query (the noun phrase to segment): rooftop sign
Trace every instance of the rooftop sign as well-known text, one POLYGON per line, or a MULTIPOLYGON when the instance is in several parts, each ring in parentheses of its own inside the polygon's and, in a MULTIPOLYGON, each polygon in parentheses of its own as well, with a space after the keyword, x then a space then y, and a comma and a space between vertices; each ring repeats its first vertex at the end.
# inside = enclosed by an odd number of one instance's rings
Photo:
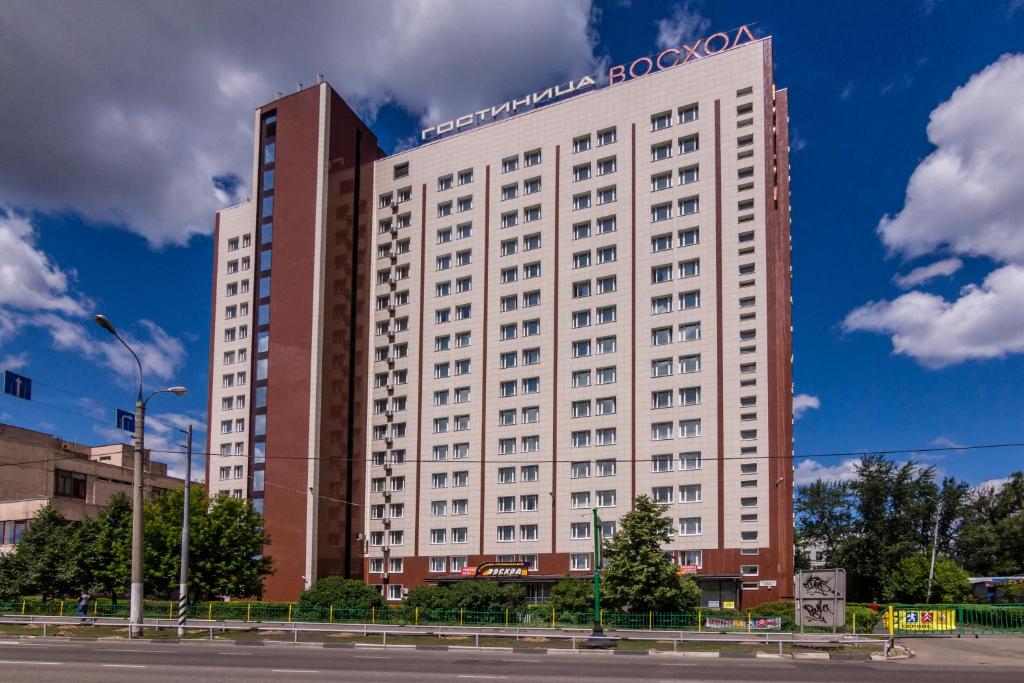
POLYGON ((720 32, 697 40, 692 44, 664 50, 655 56, 641 57, 628 64, 613 66, 608 70, 606 83, 600 86, 597 75, 588 75, 487 108, 467 114, 422 130, 421 142, 431 141, 450 133, 460 131, 536 108, 594 88, 611 86, 648 75, 663 70, 702 59, 742 45, 756 41, 748 26, 744 25, 732 32, 720 32))

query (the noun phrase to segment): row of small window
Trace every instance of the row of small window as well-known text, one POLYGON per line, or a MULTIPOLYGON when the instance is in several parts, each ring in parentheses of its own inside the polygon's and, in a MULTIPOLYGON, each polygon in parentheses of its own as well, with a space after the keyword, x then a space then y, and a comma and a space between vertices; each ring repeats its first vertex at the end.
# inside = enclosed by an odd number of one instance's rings
MULTIPOLYGON (((617 170, 617 160, 616 156, 599 159, 595 162, 597 174, 599 176, 607 175, 613 173, 617 170)), ((592 170, 593 166, 590 161, 573 167, 573 181, 578 182, 589 180, 592 176, 592 170)))
POLYGON ((473 227, 471 222, 455 225, 454 229, 450 226, 437 229, 436 234, 436 244, 444 244, 450 242, 454 239, 465 239, 471 237, 473 233, 473 227))
POLYGON ((377 272, 376 282, 378 285, 387 284, 410 278, 411 268, 409 264, 404 264, 391 268, 380 269, 377 272))
POLYGON ((456 211, 460 213, 469 211, 473 209, 474 203, 472 194, 463 197, 459 197, 455 202, 449 201, 440 202, 437 206, 437 217, 446 217, 453 215, 453 205, 456 211))
POLYGON ((571 432, 570 439, 570 446, 573 448, 584 448, 593 446, 604 446, 615 445, 617 442, 617 428, 613 427, 607 427, 594 430, 575 430, 571 432))
POLYGON ((472 304, 467 303, 454 306, 454 318, 453 315, 453 308, 448 307, 436 309, 434 319, 435 324, 443 324, 455 321, 469 320, 472 316, 472 304))
MULTIPOLYGON (((540 149, 537 149, 526 152, 522 156, 523 167, 530 167, 539 165, 542 160, 542 153, 540 149)), ((502 158, 502 173, 508 173, 518 170, 520 166, 520 157, 518 154, 502 158)))
POLYGON ((222 420, 220 424, 220 434, 228 434, 234 432, 245 432, 245 418, 238 418, 233 421, 231 420, 222 420))
MULTIPOLYGON (((611 233, 617 231, 617 220, 615 215, 599 217, 594 221, 598 235, 611 233)), ((573 240, 589 238, 593 233, 591 221, 576 222, 573 226, 573 240)))
MULTIPOLYGON (((679 107, 676 113, 676 120, 679 125, 694 121, 698 119, 699 111, 699 105, 695 103, 679 107)), ((669 110, 651 115, 651 130, 656 131, 665 129, 671 127, 673 122, 673 112, 669 110)))
POLYGON ((454 364, 454 376, 469 374, 471 367, 471 363, 469 359, 460 359, 453 363, 448 361, 435 363, 434 368, 434 379, 441 379, 453 376, 452 369, 454 364))
POLYGON ((374 425, 372 429, 372 436, 374 440, 401 438, 405 437, 407 433, 407 426, 405 422, 399 422, 391 424, 389 432, 387 425, 374 425))
MULTIPOLYGON (((651 192, 659 191, 671 188, 673 184, 673 171, 667 171, 651 175, 651 192)), ((699 165, 694 165, 680 168, 678 172, 678 184, 683 185, 699 181, 699 165)))
MULTIPOLYGON (((518 334, 519 323, 507 323, 501 325, 499 329, 499 336, 501 341, 516 339, 518 334)), ((540 319, 525 320, 521 322, 522 332, 522 336, 526 337, 540 334, 540 319)))
MULTIPOLYGON (((610 263, 617 261, 617 247, 615 244, 595 249, 598 264, 610 263)), ((573 253, 573 268, 576 269, 592 266, 592 254, 591 250, 587 250, 573 253)))
MULTIPOLYGON (((702 430, 702 423, 700 418, 681 420, 678 423, 678 432, 679 438, 696 438, 701 436, 702 430)), ((672 440, 675 436, 675 425, 671 422, 657 422, 651 424, 651 441, 672 440)))
POLYGON ((378 295, 376 299, 376 310, 384 310, 388 309, 392 306, 400 306, 409 304, 409 290, 404 290, 389 294, 378 295))
POLYGON ((225 319, 234 319, 240 316, 244 317, 249 314, 249 303, 242 303, 237 305, 230 305, 225 307, 225 319))
POLYGON ((390 384, 399 385, 403 385, 407 383, 408 379, 408 369, 397 369, 391 372, 382 372, 374 374, 374 388, 382 388, 386 387, 390 384))
MULTIPOLYGON (((438 473, 436 472, 431 474, 431 489, 441 489, 448 488, 449 478, 449 473, 443 472, 438 473)), ((456 471, 451 473, 451 483, 452 487, 465 487, 469 485, 469 471, 456 471)))
POLYGON ((389 411, 394 412, 406 411, 408 402, 407 397, 403 396, 396 396, 389 399, 385 398, 381 399, 375 399, 373 402, 373 410, 374 414, 381 414, 389 411))
MULTIPOLYGON (((405 503, 391 503, 386 506, 383 504, 374 504, 369 507, 370 513, 370 519, 374 520, 393 519, 399 519, 404 518, 405 507, 405 503)), ((464 509, 468 512, 468 500, 458 501, 463 504, 464 509)))
MULTIPOLYGON (((701 402, 701 386, 680 388, 678 391, 678 406, 686 406, 699 405, 701 402)), ((663 409, 672 408, 675 394, 674 390, 660 390, 651 392, 651 409, 663 409)))
MULTIPOLYGON (((615 126, 597 131, 596 138, 598 147, 609 145, 617 141, 617 130, 615 126)), ((573 137, 573 153, 580 153, 590 150, 592 146, 592 136, 588 134, 573 137)))
POLYGON ((574 371, 571 376, 572 388, 582 388, 591 386, 594 381, 594 377, 596 374, 596 385, 612 384, 617 382, 617 366, 598 367, 594 370, 589 369, 574 371))
MULTIPOLYGON (((519 224, 519 209, 502 213, 500 217, 500 224, 501 228, 508 228, 513 227, 519 224)), ((542 213, 540 204, 522 208, 523 220, 524 223, 536 221, 542 219, 542 213)))
POLYGON ((222 365, 228 365, 238 362, 243 363, 247 362, 247 349, 242 348, 235 351, 224 351, 222 358, 222 365))
POLYGON ((0 520, 0 545, 10 545, 17 544, 21 539, 28 527, 28 520, 0 520))
POLYGON ((678 154, 682 155, 692 153, 698 151, 699 147, 699 134, 692 134, 678 139, 675 146, 671 140, 651 145, 650 149, 652 162, 663 160, 672 157, 673 153, 673 149, 677 146, 678 154))
POLYGON ((383 218, 378 221, 378 232, 381 234, 387 233, 392 230, 392 226, 396 230, 411 227, 412 223, 411 213, 402 213, 392 219, 391 217, 383 218))
POLYGON ((572 311, 572 329, 577 330, 581 328, 589 328, 592 324, 601 325, 606 325, 610 323, 614 323, 618 315, 618 306, 614 304, 607 306, 599 306, 595 309, 579 310, 572 311))
MULTIPOLYGON (((681 374, 687 374, 699 372, 701 368, 701 354, 682 355, 678 359, 678 372, 681 374)), ((674 365, 673 359, 669 358, 651 360, 651 377, 662 377, 673 375, 674 365)), ((668 331, 668 338, 671 342, 671 328, 662 328, 668 331)))
POLYGON ((236 373, 227 373, 222 375, 222 388, 228 388, 236 386, 245 386, 247 382, 247 374, 244 370, 236 373))
MULTIPOLYGON (((468 265, 472 262, 472 249, 456 251, 454 263, 456 267, 468 265)), ((447 270, 453 267, 452 254, 443 254, 437 256, 435 260, 437 271, 447 270)))
POLYGON ((244 476, 244 467, 241 465, 235 465, 233 468, 229 466, 219 467, 219 481, 225 481, 231 479, 242 479, 244 476))
MULTIPOLYGON (((501 241, 500 252, 501 256, 510 256, 518 253, 519 247, 519 242, 518 238, 512 238, 501 241)), ((523 251, 528 251, 540 248, 542 243, 541 233, 533 233, 522 238, 523 244, 523 251)))
POLYGON ((471 422, 469 415, 457 415, 452 418, 446 417, 433 418, 433 434, 443 434, 452 431, 456 432, 469 430, 471 422))
MULTIPOLYGON (((453 443, 450 450, 452 459, 464 459, 468 458, 470 453, 469 448, 469 443, 453 443)), ((449 458, 449 444, 437 444, 432 447, 432 461, 447 461, 449 458)))
MULTIPOLYGON (((540 411, 538 406, 529 406, 520 408, 518 415, 516 409, 503 409, 498 411, 498 420, 499 426, 515 426, 519 417, 522 424, 534 424, 539 422, 540 411)), ((515 440, 511 438, 511 444, 507 444, 513 454, 515 451, 515 440)), ((510 441, 506 439, 502 441, 510 441)), ((526 445, 524 442, 524 450, 526 445)))
POLYGON ((617 339, 616 334, 604 337, 599 337, 595 340, 588 339, 574 340, 571 347, 572 351, 572 358, 582 358, 589 357, 593 355, 601 355, 613 353, 617 351, 617 339))
POLYGON ((249 292, 249 279, 244 279, 239 282, 234 282, 226 283, 225 288, 225 296, 229 297, 238 295, 240 293, 244 294, 249 292))
MULTIPOLYGON (((515 294, 511 295, 502 296, 500 300, 500 308, 501 312, 508 312, 517 311, 519 304, 519 296, 515 294)), ((540 305, 541 301, 541 292, 538 290, 530 290, 532 291, 522 293, 522 304, 524 308, 534 307, 540 305)))
MULTIPOLYGON (((537 435, 529 435, 518 438, 521 445, 521 452, 526 453, 540 452, 540 437, 537 435)), ((517 438, 500 438, 498 441, 498 451, 500 455, 509 455, 516 454, 517 450, 517 438)), ((515 411, 510 411, 514 420, 515 415, 515 411)), ((537 414, 539 420, 539 410, 537 414)))
MULTIPOLYGON (((398 476, 372 478, 370 481, 371 491, 376 493, 388 491, 395 492, 404 491, 406 488, 406 478, 403 474, 398 476)), ((456 486, 464 486, 468 485, 468 472, 459 472, 455 474, 464 476, 466 483, 460 484, 456 484, 456 486)))
POLYGON ((380 193, 378 200, 378 208, 385 208, 406 202, 411 201, 412 197, 412 186, 408 186, 398 189, 393 192, 380 193))
POLYGON ((241 325, 237 327, 229 327, 224 329, 224 342, 229 343, 234 341, 247 339, 248 335, 248 325, 241 325))
MULTIPOLYGON (((699 228, 690 228, 678 231, 677 236, 677 246, 680 248, 697 245, 699 242, 699 228)), ((673 247, 673 236, 670 232, 651 237, 651 252, 655 253, 672 249, 673 247)))
POLYGON ((662 264, 651 268, 651 284, 657 284, 672 281, 678 271, 678 279, 684 279, 700 276, 700 259, 689 259, 691 260, 681 261, 676 264, 662 264))
MULTIPOLYGON (((699 196, 692 196, 687 198, 679 199, 676 203, 678 216, 687 216, 695 214, 699 212, 699 196)), ((666 202, 655 205, 651 207, 650 218, 651 222, 658 222, 671 219, 673 215, 673 202, 666 202)))
POLYGON ((408 331, 409 327, 408 317, 403 317, 391 319, 389 318, 375 322, 375 329, 376 335, 386 335, 393 332, 395 333, 408 331))
MULTIPOLYGON (((617 291, 617 276, 611 275, 598 278, 593 282, 596 286, 597 294, 602 294, 611 293, 617 291)), ((572 286, 572 294, 573 298, 583 298, 591 296, 592 290, 592 284, 591 280, 575 281, 572 286)))
POLYGON ((410 250, 410 240, 406 238, 394 242, 394 251, 392 248, 392 242, 385 242, 378 245, 377 258, 381 259, 408 253, 410 250))
MULTIPOLYGON (((501 269, 500 274, 500 280, 502 284, 507 284, 515 282, 519 280, 520 266, 513 266, 501 269)), ((530 279, 540 277, 542 273, 541 262, 533 262, 522 265, 522 275, 523 279, 530 279)))
POLYGON ((221 410, 225 410, 244 409, 246 406, 246 395, 238 395, 236 396, 228 396, 222 397, 221 410))
POLYGON ((236 237, 228 239, 227 244, 227 251, 230 252, 236 251, 240 248, 247 248, 251 246, 251 233, 246 233, 240 237, 242 238, 236 237))
POLYGON ((245 446, 244 442, 239 441, 234 443, 230 442, 221 443, 219 449, 219 455, 224 456, 232 456, 230 455, 240 456, 245 455, 245 446))
MULTIPOLYGON (((676 297, 670 294, 666 295, 662 295, 651 298, 651 315, 659 315, 669 313, 673 311, 673 301, 676 297)), ((688 310, 699 308, 701 299, 699 290, 684 292, 678 294, 678 310, 688 310)))
POLYGON ((503 352, 499 355, 500 369, 508 369, 517 367, 521 355, 522 365, 526 366, 535 364, 540 362, 541 353, 539 348, 532 348, 516 351, 503 352))
POLYGON ((240 271, 248 271, 251 266, 251 258, 247 256, 240 259, 232 259, 227 262, 226 269, 227 274, 234 274, 240 271))
POLYGON ((596 192, 587 191, 573 195, 573 210, 583 210, 593 207, 594 196, 596 195, 596 203, 598 206, 612 203, 617 200, 617 189, 615 185, 597 189, 596 192))
MULTIPOLYGON (((502 398, 516 396, 520 381, 514 380, 507 380, 499 383, 499 394, 502 398)), ((522 394, 532 394, 539 393, 540 389, 540 377, 530 377, 521 379, 522 394)))
MULTIPOLYGON (((472 276, 466 276, 455 280, 455 293, 464 293, 472 290, 472 276)), ((449 296, 452 292, 452 283, 449 279, 444 281, 440 281, 435 284, 435 297, 449 296)))
MULTIPOLYGON (((519 195, 519 181, 511 183, 501 186, 501 200, 505 201, 517 198, 519 195)), ((530 178, 523 181, 523 194, 528 195, 538 193, 542 188, 542 179, 539 177, 530 178)))

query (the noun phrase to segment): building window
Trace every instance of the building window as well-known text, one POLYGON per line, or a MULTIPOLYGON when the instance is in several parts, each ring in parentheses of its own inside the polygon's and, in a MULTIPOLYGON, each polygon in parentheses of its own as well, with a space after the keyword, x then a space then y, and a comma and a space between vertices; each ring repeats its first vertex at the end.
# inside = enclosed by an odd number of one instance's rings
POLYGON ((602 146, 614 143, 616 140, 616 127, 612 127, 597 132, 597 142, 598 146, 602 146))
POLYGON ((86 474, 57 469, 55 471, 55 483, 54 494, 58 496, 75 498, 85 500, 87 496, 87 479, 86 474))
POLYGON ((688 517, 679 519, 679 534, 685 536, 700 535, 702 531, 701 517, 688 517))

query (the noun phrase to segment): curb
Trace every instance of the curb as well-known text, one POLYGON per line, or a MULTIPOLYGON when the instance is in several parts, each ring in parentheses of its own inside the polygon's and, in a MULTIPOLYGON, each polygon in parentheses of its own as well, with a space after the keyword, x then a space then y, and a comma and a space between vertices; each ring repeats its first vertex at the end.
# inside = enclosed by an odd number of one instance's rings
POLYGON ((796 653, 792 654, 792 659, 803 659, 826 660, 830 659, 830 654, 826 652, 812 652, 810 653, 796 653))

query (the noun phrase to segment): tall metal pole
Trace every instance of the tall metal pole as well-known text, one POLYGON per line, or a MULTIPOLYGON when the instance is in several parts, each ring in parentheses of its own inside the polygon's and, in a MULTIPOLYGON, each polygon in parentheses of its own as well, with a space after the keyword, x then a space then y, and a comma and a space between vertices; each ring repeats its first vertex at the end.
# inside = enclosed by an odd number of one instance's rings
POLYGON ((937 550, 937 544, 939 525, 942 512, 943 502, 940 498, 937 510, 933 535, 933 543, 927 589, 926 598, 926 604, 930 602, 933 580, 935 569, 937 550))
POLYGON ((140 385, 135 411, 134 458, 132 512, 131 582, 130 591, 130 628, 135 636, 141 635, 143 616, 143 600, 144 596, 143 573, 144 552, 143 537, 143 500, 144 436, 145 402, 142 397, 140 385))
POLYGON ((185 431, 186 437, 186 453, 185 486, 183 494, 183 516, 181 540, 181 553, 178 610, 178 627, 177 631, 179 638, 185 636, 185 629, 188 595, 188 582, 187 577, 189 561, 190 488, 191 484, 192 436, 192 426, 190 423, 185 431))
POLYGON ((599 636, 603 635, 603 629, 601 624, 600 611, 600 565, 601 561, 600 550, 600 530, 598 514, 598 509, 592 507, 594 547, 594 570, 593 574, 594 588, 594 619, 593 636, 599 636))

